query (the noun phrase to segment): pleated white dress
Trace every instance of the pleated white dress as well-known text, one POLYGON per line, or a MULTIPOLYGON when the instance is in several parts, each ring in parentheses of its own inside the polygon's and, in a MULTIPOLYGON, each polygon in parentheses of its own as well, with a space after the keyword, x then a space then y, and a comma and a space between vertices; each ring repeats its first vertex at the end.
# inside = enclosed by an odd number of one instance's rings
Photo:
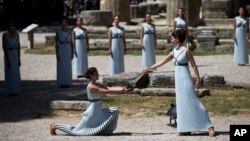
POLYGON ((143 41, 144 49, 142 49, 142 65, 144 69, 145 69, 152 65, 153 63, 154 65, 156 61, 155 52, 155 35, 154 37, 155 30, 155 26, 154 24, 150 24, 146 23, 144 24, 143 25, 144 33, 143 37, 143 41))
POLYGON ((235 33, 236 41, 234 41, 234 62, 238 64, 247 64, 249 63, 248 48, 248 43, 246 37, 247 39, 247 24, 249 24, 248 18, 242 18, 239 16, 237 17, 235 17, 236 23, 236 29, 235 33))
POLYGON ((57 60, 57 84, 60 85, 72 85, 72 69, 71 52, 72 54, 70 42, 71 35, 71 31, 69 30, 66 31, 60 30, 57 31, 58 39, 58 50, 59 60, 57 60))
POLYGON ((110 55, 109 60, 110 60, 109 75, 112 75, 124 72, 125 71, 124 62, 124 47, 123 38, 125 30, 123 27, 118 27, 120 28, 114 27, 112 27, 109 29, 112 33, 112 44, 111 48, 112 52, 112 55, 110 55))
POLYGON ((80 123, 75 126, 73 126, 62 124, 56 124, 56 129, 58 129, 70 135, 77 136, 87 136, 98 135, 111 134, 116 129, 117 125, 118 118, 119 112, 117 108, 113 107, 102 109, 102 95, 93 93, 90 92, 89 87, 89 86, 93 84, 88 84, 87 88, 87 92, 88 98, 90 102, 86 111, 82 114, 82 118, 80 122, 80 123))
POLYGON ((175 81, 176 97, 177 119, 177 131, 180 132, 184 132, 199 131, 213 126, 210 120, 207 112, 205 108, 198 98, 196 93, 195 91, 194 82, 191 76, 190 71, 188 66, 187 51, 188 50, 183 50, 174 48, 173 52, 175 68, 175 81))
POLYGON ((16 33, 14 36, 9 36, 11 35, 7 32, 3 34, 3 38, 6 40, 8 49, 7 50, 7 51, 11 65, 11 66, 9 69, 7 66, 7 62, 6 57, 4 57, 5 69, 5 85, 6 89, 9 94, 19 94, 20 92, 20 80, 21 80, 20 76, 19 61, 18 50, 19 38, 19 34, 16 33))
POLYGON ((74 66, 73 67, 74 71, 73 72, 74 76, 83 76, 86 72, 88 68, 88 63, 87 48, 87 44, 86 39, 87 29, 85 28, 74 28, 73 31, 75 35, 76 38, 75 43, 75 47, 77 56, 75 56, 73 62, 74 62, 74 66))

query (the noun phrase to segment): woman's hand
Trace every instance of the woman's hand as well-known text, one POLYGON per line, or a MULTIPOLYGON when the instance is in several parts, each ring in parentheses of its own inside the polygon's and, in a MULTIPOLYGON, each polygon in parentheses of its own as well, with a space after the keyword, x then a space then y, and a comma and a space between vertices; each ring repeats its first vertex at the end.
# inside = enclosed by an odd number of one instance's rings
POLYGON ((194 86, 198 89, 201 88, 201 83, 200 79, 197 79, 196 81, 196 85, 194 86))
POLYGON ((122 89, 122 93, 127 93, 133 91, 133 88, 129 88, 125 87, 122 89))
POLYGON ((147 68, 143 70, 142 73, 143 74, 145 75, 146 74, 150 73, 152 69, 153 68, 147 68))
POLYGON ((144 47, 143 42, 140 47, 142 48, 140 49, 144 49, 144 47))

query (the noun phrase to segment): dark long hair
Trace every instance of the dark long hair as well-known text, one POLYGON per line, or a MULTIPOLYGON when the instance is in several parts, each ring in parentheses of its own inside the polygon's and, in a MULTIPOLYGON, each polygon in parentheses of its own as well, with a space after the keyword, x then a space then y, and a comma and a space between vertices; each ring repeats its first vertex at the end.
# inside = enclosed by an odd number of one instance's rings
MULTIPOLYGON (((177 12, 177 16, 176 17, 180 16, 178 15, 178 11, 181 10, 184 12, 184 9, 182 8, 178 8, 177 12)), ((180 18, 185 19, 185 14, 183 14, 183 17, 180 18)))
POLYGON ((248 11, 247 11, 246 7, 242 6, 241 5, 238 9, 237 14, 237 16, 241 15, 239 14, 239 10, 242 9, 245 11, 244 16, 244 17, 248 17, 249 15, 248 11))
POLYGON ((93 67, 91 67, 87 69, 87 71, 84 76, 85 78, 90 79, 90 76, 94 74, 96 71, 97 73, 97 68, 93 67))
POLYGON ((180 43, 183 43, 185 41, 186 37, 186 33, 185 29, 179 29, 181 30, 177 30, 172 33, 172 36, 177 39, 178 38, 180 43))

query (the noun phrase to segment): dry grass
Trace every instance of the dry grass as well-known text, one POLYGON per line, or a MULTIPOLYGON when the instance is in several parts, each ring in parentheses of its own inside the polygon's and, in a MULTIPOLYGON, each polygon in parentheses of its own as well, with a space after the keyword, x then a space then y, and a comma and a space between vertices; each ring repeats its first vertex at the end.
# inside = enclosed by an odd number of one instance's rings
MULTIPOLYGON (((164 115, 169 108, 171 103, 175 103, 175 97, 164 97, 148 96, 144 97, 140 96, 129 96, 123 95, 121 96, 109 96, 104 98, 104 105, 105 107, 114 106, 119 108, 121 113, 125 115, 132 116, 151 116, 164 115)), ((199 98, 207 109, 207 111, 215 115, 227 115, 244 114, 248 114, 250 111, 250 90, 211 90, 211 95, 207 97, 205 97, 199 98)))

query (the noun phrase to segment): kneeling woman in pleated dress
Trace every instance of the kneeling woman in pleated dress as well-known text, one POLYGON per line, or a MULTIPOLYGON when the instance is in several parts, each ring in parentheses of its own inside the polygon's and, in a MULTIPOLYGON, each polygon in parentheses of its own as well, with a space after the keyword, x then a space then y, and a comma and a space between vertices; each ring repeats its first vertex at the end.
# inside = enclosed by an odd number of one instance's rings
POLYGON ((51 135, 56 135, 56 129, 57 129, 66 133, 70 135, 77 136, 87 136, 98 135, 111 134, 116 129, 117 125, 118 116, 119 112, 117 108, 115 107, 106 108, 102 109, 102 95, 105 94, 110 94, 125 93, 131 90, 124 87, 106 87, 101 85, 95 82, 97 81, 99 76, 98 71, 96 68, 93 67, 88 69, 85 75, 86 78, 90 80, 90 81, 87 87, 87 95, 89 100, 89 104, 87 109, 86 110, 82 115, 82 119, 81 120, 76 126, 72 126, 63 124, 58 124, 52 123, 50 126, 50 131, 51 135))
POLYGON ((176 45, 172 52, 161 61, 151 66, 143 71, 143 73, 148 73, 150 69, 155 69, 165 64, 173 59, 175 67, 175 84, 177 112, 177 130, 179 133, 179 135, 184 135, 191 134, 191 132, 199 131, 204 129, 208 129, 209 136, 214 136, 215 134, 214 128, 210 120, 207 112, 205 108, 197 96, 189 68, 188 63, 190 62, 195 74, 196 78, 196 88, 200 88, 201 84, 200 83, 200 79, 198 70, 194 59, 191 53, 187 48, 183 46, 183 42, 184 42, 186 37, 186 33, 184 29, 180 29, 172 33, 172 37, 171 42, 176 45))

